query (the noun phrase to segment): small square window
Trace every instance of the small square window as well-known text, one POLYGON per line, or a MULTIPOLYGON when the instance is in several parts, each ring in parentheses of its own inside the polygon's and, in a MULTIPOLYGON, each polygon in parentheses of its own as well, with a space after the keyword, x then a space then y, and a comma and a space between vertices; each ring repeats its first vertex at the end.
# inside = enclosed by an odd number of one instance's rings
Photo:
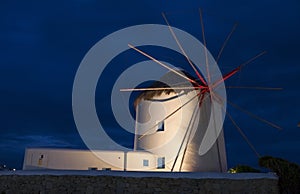
POLYGON ((143 166, 149 166, 149 160, 144 159, 143 162, 143 166))
POLYGON ((160 169, 164 169, 165 167, 165 157, 159 157, 157 160, 157 168, 160 169))
POLYGON ((164 121, 159 121, 157 124, 157 131, 164 131, 165 130, 165 126, 164 121))

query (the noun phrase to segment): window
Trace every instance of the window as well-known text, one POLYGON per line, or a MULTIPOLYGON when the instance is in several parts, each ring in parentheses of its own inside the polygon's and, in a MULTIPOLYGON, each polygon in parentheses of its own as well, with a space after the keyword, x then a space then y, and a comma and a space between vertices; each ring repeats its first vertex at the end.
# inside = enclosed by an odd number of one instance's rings
POLYGON ((149 160, 144 159, 143 162, 143 166, 149 166, 149 160))
POLYGON ((43 160, 44 156, 45 155, 41 154, 38 160, 38 165, 40 165, 38 166, 43 165, 43 160))
POLYGON ((165 157, 159 157, 157 160, 157 168, 160 169, 164 169, 165 167, 165 157))
POLYGON ((161 121, 157 123, 157 132, 162 131, 164 131, 164 127, 165 129, 164 125, 164 121, 161 121))
POLYGON ((111 171, 111 168, 102 168, 102 170, 107 171, 111 171))

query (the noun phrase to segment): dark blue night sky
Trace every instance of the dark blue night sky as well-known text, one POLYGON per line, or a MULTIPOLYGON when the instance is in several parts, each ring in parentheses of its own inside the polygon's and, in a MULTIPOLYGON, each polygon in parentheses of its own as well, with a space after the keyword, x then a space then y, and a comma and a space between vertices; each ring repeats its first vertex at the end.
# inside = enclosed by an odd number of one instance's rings
MULTIPOLYGON (((135 1, 100 1, 92 0, 31 1, 0 0, 0 91, 1 95, 0 108, 0 163, 15 168, 22 168, 25 147, 57 147, 86 149, 76 129, 72 112, 72 87, 77 68, 87 51, 98 41, 105 36, 117 30, 134 25, 150 23, 165 24, 160 12, 165 12, 173 26, 183 29, 202 40, 198 8, 203 8, 205 31, 209 50, 215 57, 224 40, 234 24, 238 21, 238 25, 220 60, 219 66, 224 74, 265 49, 268 53, 247 66, 234 77, 225 83, 229 86, 248 86, 283 87, 283 91, 274 91, 235 89, 227 89, 228 100, 256 114, 281 126, 284 129, 280 131, 256 120, 228 105, 228 111, 242 129, 261 155, 270 155, 283 158, 300 164, 300 128, 296 126, 300 120, 299 86, 300 80, 300 2, 295 0, 281 1, 277 0, 271 1, 264 0, 248 1, 173 1, 169 0, 135 1)), ((229 168, 238 164, 257 166, 257 158, 228 119, 224 124, 229 168)), ((103 118, 115 140, 124 145, 131 146, 133 136, 117 129, 108 113, 103 118)), ((111 87, 108 83, 101 91, 97 91, 99 112, 107 102, 100 103, 101 92, 110 92, 111 87)), ((115 69, 107 70, 117 74, 121 67, 111 65, 115 69)), ((128 60, 125 53, 116 60, 128 60)), ((177 61, 181 58, 170 58, 171 62, 177 61)), ((106 77, 112 79, 113 75, 106 77)))

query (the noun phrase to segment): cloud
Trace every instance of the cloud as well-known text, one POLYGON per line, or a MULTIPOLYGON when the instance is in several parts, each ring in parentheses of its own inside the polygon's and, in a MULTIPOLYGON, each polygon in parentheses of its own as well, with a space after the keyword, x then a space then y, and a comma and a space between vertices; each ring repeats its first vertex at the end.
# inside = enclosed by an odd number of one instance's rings
POLYGON ((77 147, 78 145, 73 143, 65 138, 53 136, 45 135, 27 135, 21 136, 14 134, 8 134, 1 138, 0 146, 1 150, 15 150, 16 148, 21 148, 23 149, 27 147, 62 147, 64 148, 69 147, 69 148, 73 147, 77 147), (20 146, 16 147, 16 145, 20 146))

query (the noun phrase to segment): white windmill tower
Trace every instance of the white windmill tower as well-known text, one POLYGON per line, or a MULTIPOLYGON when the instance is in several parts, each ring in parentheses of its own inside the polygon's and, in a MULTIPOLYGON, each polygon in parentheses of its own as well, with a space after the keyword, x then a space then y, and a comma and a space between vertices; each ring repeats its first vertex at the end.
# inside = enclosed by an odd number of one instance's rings
MULTIPOLYGON (((145 150, 157 155, 158 168, 162 168, 166 171, 190 171, 225 172, 227 169, 227 163, 226 158, 224 136, 222 131, 209 151, 203 155, 198 154, 198 150, 206 132, 210 115, 210 101, 209 94, 201 94, 199 90, 193 89, 193 85, 173 72, 169 72, 160 79, 160 81, 156 81, 149 89, 153 89, 144 92, 135 100, 137 126, 136 124, 135 150, 145 150), (200 103, 201 96, 206 96, 200 103), (160 88, 165 88, 162 90, 155 90, 160 88)), ((190 79, 196 80, 186 73, 182 73, 190 79)))

